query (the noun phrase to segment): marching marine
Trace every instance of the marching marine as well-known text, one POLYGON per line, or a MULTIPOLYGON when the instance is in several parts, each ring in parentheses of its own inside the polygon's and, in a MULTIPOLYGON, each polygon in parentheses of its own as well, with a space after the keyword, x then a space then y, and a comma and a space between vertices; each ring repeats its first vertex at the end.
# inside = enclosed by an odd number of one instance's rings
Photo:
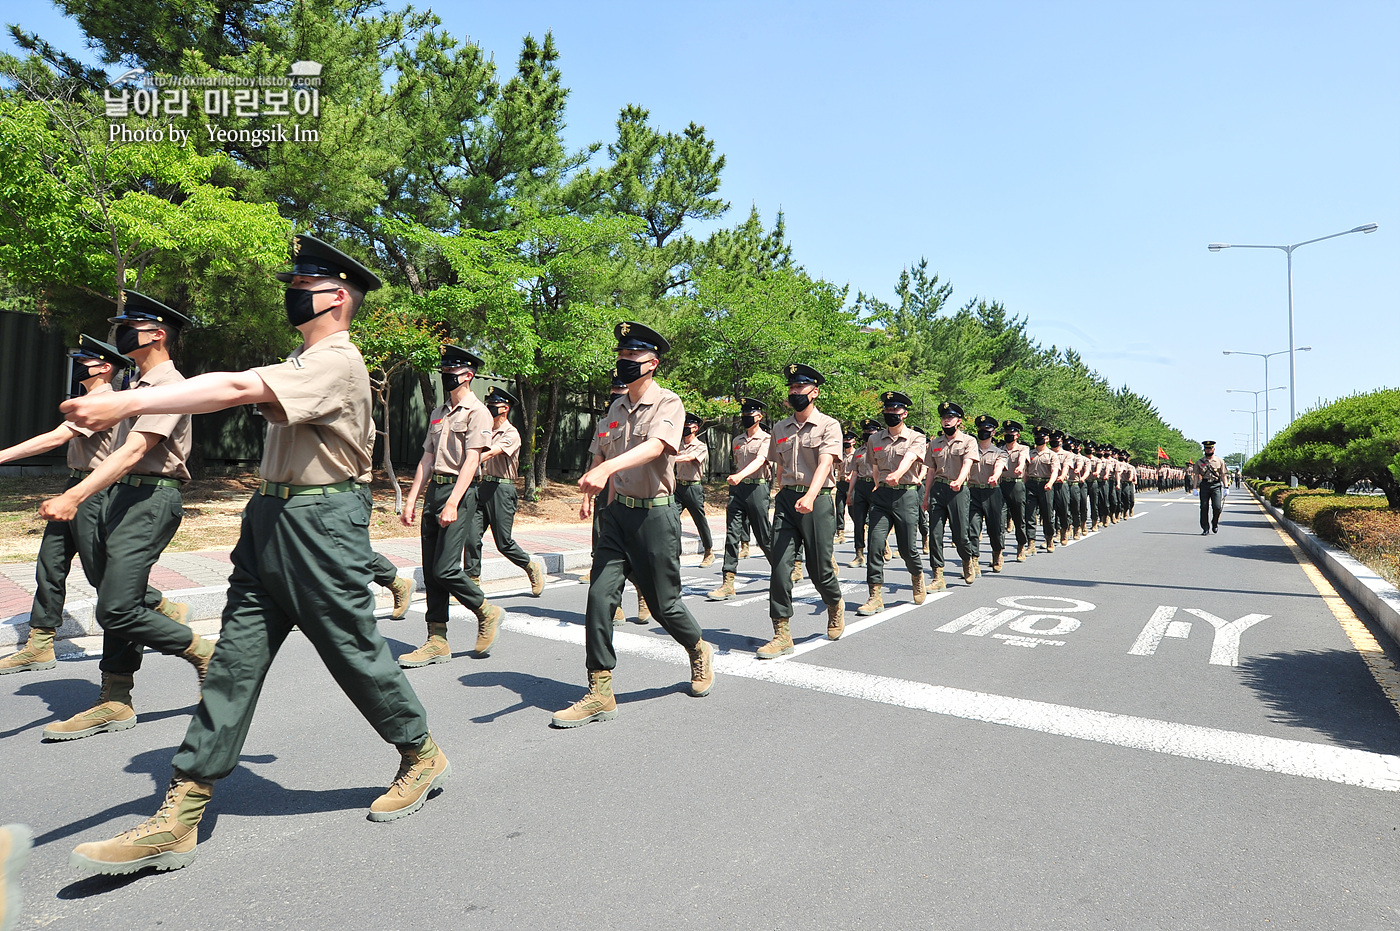
POLYGON ((929 441, 926 455, 927 475, 922 505, 930 514, 930 559, 934 574, 929 590, 937 592, 946 589, 944 577, 944 527, 950 527, 955 548, 963 562, 963 579, 969 585, 975 577, 975 563, 970 547, 968 526, 969 510, 969 496, 965 483, 977 458, 977 444, 974 438, 961 431, 963 411, 959 405, 945 401, 937 407, 943 432, 929 441))
POLYGON ((735 595, 735 573, 742 554, 740 546, 750 527, 766 559, 772 562, 771 526, 769 519, 768 449, 771 435, 762 427, 766 405, 756 398, 740 397, 741 431, 733 440, 732 451, 735 471, 728 476, 729 496, 726 508, 726 534, 724 558, 722 564, 723 584, 707 596, 711 600, 724 600, 735 595))
POLYGON ((1001 473, 1000 484, 1004 506, 1009 514, 1010 521, 1013 526, 1017 543, 1017 562, 1025 562, 1027 546, 1034 550, 1034 526, 1027 525, 1027 510, 1026 468, 1030 457, 1030 448, 1019 442, 1023 427, 1019 422, 1009 419, 1002 422, 1003 440, 1002 450, 1007 453, 1008 461, 1001 473))
POLYGON ((919 482, 915 467, 927 454, 927 442, 923 436, 905 425, 910 399, 899 391, 887 391, 882 394, 886 427, 874 435, 868 445, 875 487, 869 522, 867 580, 870 599, 856 610, 859 616, 871 616, 883 611, 884 553, 890 530, 895 532, 898 550, 910 574, 914 604, 922 604, 926 598, 926 587, 919 554, 915 544, 920 506, 919 482))
POLYGON ((994 443, 993 437, 998 424, 997 419, 989 415, 980 415, 973 421, 977 431, 977 460, 968 474, 969 498, 969 546, 975 567, 980 561, 980 541, 982 528, 985 520, 991 545, 991 570, 998 573, 1002 571, 1005 540, 1005 524, 1001 479, 1010 460, 1009 454, 994 443))
POLYGON ((517 401, 513 396, 498 387, 492 387, 487 393, 484 404, 491 415, 490 446, 481 454, 476 493, 476 506, 470 514, 471 524, 466 537, 464 567, 468 576, 478 585, 481 573, 482 545, 486 527, 490 527, 497 552, 526 573, 531 586, 531 595, 539 597, 546 581, 543 565, 523 549, 513 538, 513 525, 518 503, 518 494, 515 486, 521 447, 521 436, 508 417, 517 401))
POLYGON ((703 477, 709 458, 709 449, 706 443, 698 438, 703 426, 703 420, 697 415, 686 413, 682 447, 675 457, 676 481, 676 504, 678 512, 688 512, 696 526, 703 552, 700 568, 709 567, 714 561, 711 532, 705 512, 703 477))

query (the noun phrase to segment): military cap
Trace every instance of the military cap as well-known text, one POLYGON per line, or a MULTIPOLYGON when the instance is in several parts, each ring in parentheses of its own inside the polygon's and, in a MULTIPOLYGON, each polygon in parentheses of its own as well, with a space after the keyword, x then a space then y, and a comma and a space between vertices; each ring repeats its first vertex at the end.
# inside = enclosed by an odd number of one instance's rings
POLYGON ((444 368, 465 366, 470 367, 474 373, 484 364, 480 357, 461 347, 453 345, 447 345, 443 347, 440 367, 444 368))
POLYGON ((927 431, 920 426, 906 421, 904 426, 918 433, 927 435, 927 431))
POLYGON ((1009 419, 1002 422, 1001 426, 1004 431, 1018 433, 1023 432, 1023 426, 1019 422, 1009 419))
POLYGON ((1212 440, 1203 441, 1202 446, 1205 448, 1211 448, 1215 446, 1216 442, 1212 440))
POLYGON ((766 405, 760 399, 749 397, 741 397, 738 399, 742 413, 748 413, 761 412, 766 410, 766 405))
POLYGON ((889 390, 882 393, 881 399, 885 407, 890 407, 901 406, 906 408, 910 407, 912 403, 908 396, 898 391, 889 390))
POLYGON ((973 424, 979 429, 985 427, 994 429, 999 425, 997 419, 993 416, 984 414, 976 417, 973 424))
POLYGON ((81 334, 78 347, 68 352, 68 356, 76 360, 92 360, 113 364, 116 369, 136 368, 136 364, 133 360, 117 351, 113 346, 85 334, 81 334))
POLYGON ((670 343, 654 330, 640 323, 625 320, 615 326, 614 331, 617 342, 616 351, 649 351, 661 355, 670 349, 670 343))
POLYGON ((953 402, 945 401, 939 404, 938 409, 938 414, 940 418, 954 417, 963 418, 964 412, 960 405, 953 402))
POLYGON ((862 420, 861 426, 863 432, 877 432, 884 426, 879 422, 870 418, 862 420))
POLYGON ((695 414, 687 412, 683 421, 687 424, 703 425, 703 419, 699 416, 695 414))
POLYGON ((293 242, 293 269, 289 272, 277 272, 274 277, 283 282, 289 282, 296 276, 329 278, 346 283, 365 293, 379 289, 383 282, 364 265, 332 246, 310 235, 298 234, 293 242))
POLYGON ((136 291, 123 288, 125 297, 122 312, 116 316, 108 318, 108 322, 120 325, 129 325, 146 322, 158 322, 172 327, 177 330, 192 322, 189 317, 148 296, 136 291))
POLYGON ((1038 426, 1034 428, 1033 433, 1037 440, 1048 439, 1050 436, 1052 431, 1048 427, 1038 426))
POLYGON ((488 392, 485 399, 485 403, 504 403, 512 406, 516 406, 518 402, 511 394, 498 387, 491 387, 488 392))
POLYGON ((854 430, 847 428, 843 433, 843 440, 853 440, 858 438, 859 434, 854 430))
POLYGON ((825 377, 811 366, 801 363, 791 363, 784 368, 786 382, 789 386, 797 384, 810 383, 820 386, 824 383, 825 377))

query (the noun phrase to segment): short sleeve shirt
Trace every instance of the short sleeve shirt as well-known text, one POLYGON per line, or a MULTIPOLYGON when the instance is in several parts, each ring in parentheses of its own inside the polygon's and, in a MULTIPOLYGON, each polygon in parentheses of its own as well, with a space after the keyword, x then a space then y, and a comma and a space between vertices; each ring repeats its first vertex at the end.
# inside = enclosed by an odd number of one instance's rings
MULTIPOLYGON (((823 454, 839 458, 842 451, 842 431, 838 420, 817 410, 812 413, 805 423, 799 423, 795 415, 777 423, 770 439, 768 459, 781 465, 783 485, 811 485, 823 454)), ((834 470, 829 470, 821 487, 834 488, 835 483, 834 470)))
POLYGON ((1069 472, 1072 465, 1073 455, 1070 451, 1062 447, 1061 449, 1054 451, 1059 472, 1057 482, 1066 482, 1070 477, 1069 472))
MULTIPOLYGON (((870 442, 870 456, 875 467, 879 469, 882 484, 886 476, 899 468, 906 455, 913 451, 920 460, 925 455, 927 442, 923 436, 910 428, 906 428, 896 435, 885 429, 873 435, 870 442)), ((918 482, 917 462, 900 476, 900 484, 914 484, 918 482)))
MULTIPOLYGON (((94 469, 107 457, 111 449, 112 429, 96 431, 68 422, 65 424, 74 435, 68 442, 66 460, 68 468, 88 471, 94 469)), ((91 396, 114 390, 110 384, 102 383, 87 394, 91 396)))
MULTIPOLYGON (((183 414, 143 414, 120 422, 113 429, 110 449, 116 449, 124 445, 132 432, 146 433, 162 438, 129 470, 132 475, 148 475, 174 479, 184 482, 191 480, 186 464, 192 448, 191 416, 183 414)), ((148 387, 178 385, 186 380, 168 359, 142 375, 132 390, 148 387)))
POLYGON ((700 481, 703 476, 703 471, 708 460, 708 446, 697 437, 685 443, 678 452, 687 455, 699 453, 701 457, 695 461, 677 462, 675 466, 677 481, 700 481))
POLYGON ((956 480, 961 471, 964 462, 975 462, 978 456, 977 442, 971 435, 958 431, 952 437, 939 433, 929 441, 925 461, 933 479, 943 478, 950 482, 956 480))
POLYGON ((616 397, 597 433, 598 448, 604 459, 611 459, 652 439, 660 439, 665 447, 661 455, 642 465, 616 472, 612 479, 615 494, 644 499, 673 494, 675 489, 674 458, 680 446, 685 413, 681 400, 675 393, 661 387, 653 382, 634 405, 627 393, 616 397))
POLYGON ((1032 449, 1027 467, 1026 477, 1038 479, 1042 481, 1049 479, 1054 469, 1057 454, 1047 446, 1044 450, 1038 451, 1032 449))
MULTIPOLYGON (((734 439, 732 447, 735 471, 742 471, 756 459, 767 459, 770 434, 759 425, 751 438, 746 430, 739 433, 734 439)), ((769 478, 769 466, 765 465, 749 478, 769 478)))
POLYGON ((483 475, 514 480, 518 477, 518 464, 521 447, 521 438, 519 432, 507 419, 499 429, 491 429, 490 448, 501 449, 500 453, 484 461, 480 467, 483 475))
POLYGON ((968 481, 980 485, 987 485, 991 483, 994 470, 998 461, 1009 463, 1009 456, 1004 449, 994 444, 983 450, 979 448, 977 452, 978 457, 969 474, 968 481))
POLYGON ((1029 462, 1031 449, 1023 444, 1018 443, 1015 449, 1002 449, 1008 456, 1008 463, 1003 471, 1001 481, 1007 481, 1018 477, 1025 478, 1026 468, 1029 462), (1015 471, 1017 468, 1021 469, 1021 475, 1017 476, 1015 471))
POLYGON ((855 479, 873 479, 870 455, 870 444, 869 440, 852 452, 853 472, 855 479))
POLYGON ((468 452, 472 450, 484 451, 490 447, 492 436, 492 421, 490 413, 474 394, 468 391, 462 401, 455 405, 443 404, 434 409, 430 416, 428 429, 424 443, 424 455, 432 458, 434 474, 456 476, 460 474, 468 452))
POLYGON ((838 484, 842 482, 849 482, 852 478, 854 474, 854 467, 855 449, 853 447, 851 452, 844 452, 844 440, 843 442, 843 453, 838 459, 836 465, 837 480, 838 484))
POLYGON ((266 482, 303 485, 324 485, 348 481, 367 482, 370 478, 375 430, 372 418, 370 382, 362 356, 344 332, 333 333, 309 347, 299 347, 285 362, 252 369, 276 396, 280 408, 258 405, 269 421, 260 473, 266 482))

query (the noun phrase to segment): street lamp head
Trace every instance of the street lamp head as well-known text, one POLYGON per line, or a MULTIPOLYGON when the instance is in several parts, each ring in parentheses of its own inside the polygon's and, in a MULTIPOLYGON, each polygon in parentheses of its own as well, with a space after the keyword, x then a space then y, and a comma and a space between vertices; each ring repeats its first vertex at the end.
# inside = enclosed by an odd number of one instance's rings
POLYGON ((1210 252, 1218 252, 1225 249, 1231 248, 1230 244, 1224 243, 1212 243, 1207 246, 1210 252))
POLYGON ((1299 347, 1295 350, 1299 352, 1307 351, 1311 351, 1312 347, 1308 346, 1306 347, 1299 347))
POLYGON ((1376 231, 1378 228, 1378 224, 1373 222, 1357 227, 1349 232, 1355 232, 1370 233, 1376 231))
POLYGON ((1233 354, 1232 353, 1232 351, 1222 351, 1222 354, 1227 355, 1233 354))

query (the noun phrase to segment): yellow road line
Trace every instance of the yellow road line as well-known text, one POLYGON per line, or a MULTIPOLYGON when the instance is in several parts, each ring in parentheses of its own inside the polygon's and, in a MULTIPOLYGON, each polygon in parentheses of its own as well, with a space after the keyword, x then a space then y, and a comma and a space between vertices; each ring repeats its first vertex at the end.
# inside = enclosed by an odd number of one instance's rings
POLYGON ((1256 497, 1255 503, 1268 519, 1342 628, 1398 714, 1400 714, 1400 672, 1374 636, 1303 550, 1256 497))

